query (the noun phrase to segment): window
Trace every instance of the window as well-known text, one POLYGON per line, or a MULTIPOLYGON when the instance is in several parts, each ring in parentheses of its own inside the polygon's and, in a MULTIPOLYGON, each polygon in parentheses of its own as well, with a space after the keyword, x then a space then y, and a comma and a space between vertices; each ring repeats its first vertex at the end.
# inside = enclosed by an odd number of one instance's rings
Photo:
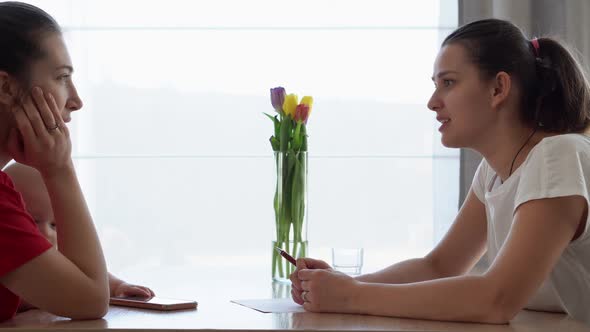
POLYGON ((136 279, 142 270, 164 266, 218 264, 222 261, 269 266, 273 219, 274 166, 269 142, 273 126, 261 112, 272 112, 268 89, 280 85, 289 91, 316 97, 309 125, 309 238, 311 255, 329 260, 330 246, 364 246, 366 272, 402 259, 424 255, 444 233, 456 213, 459 184, 459 151, 442 148, 434 114, 425 107, 432 91, 432 65, 442 39, 457 26, 457 1, 445 0, 400 1, 380 0, 348 1, 339 0, 253 1, 232 0, 170 1, 108 0, 96 1, 31 1, 55 16, 63 27, 76 72, 74 78, 86 107, 74 114, 71 126, 75 160, 83 189, 96 222, 111 270, 136 279))

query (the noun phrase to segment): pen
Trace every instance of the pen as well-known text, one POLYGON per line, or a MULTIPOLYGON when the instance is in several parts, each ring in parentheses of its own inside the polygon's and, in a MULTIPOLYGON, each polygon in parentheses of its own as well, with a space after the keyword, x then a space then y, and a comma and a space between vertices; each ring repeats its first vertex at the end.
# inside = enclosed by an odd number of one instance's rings
POLYGON ((285 251, 277 247, 274 248, 279 252, 281 256, 288 260, 289 262, 296 266, 296 260, 290 255, 285 251))

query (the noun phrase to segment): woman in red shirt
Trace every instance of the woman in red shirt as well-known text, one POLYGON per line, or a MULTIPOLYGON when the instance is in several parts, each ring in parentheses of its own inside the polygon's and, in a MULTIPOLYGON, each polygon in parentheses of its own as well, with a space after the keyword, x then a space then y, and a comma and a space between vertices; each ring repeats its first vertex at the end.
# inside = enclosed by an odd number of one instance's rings
POLYGON ((21 299, 39 308, 57 315, 78 319, 92 319, 102 317, 108 311, 109 291, 106 266, 99 240, 77 179, 71 157, 71 145, 68 128, 64 125, 72 112, 80 109, 82 104, 72 80, 73 67, 59 27, 53 18, 39 8, 19 2, 1 2, 0 10, 0 169, 12 159, 37 169, 41 175, 49 193, 58 229, 58 251, 42 236, 31 217, 25 210, 22 199, 5 173, 0 171, 0 321, 10 319, 15 313, 21 299))

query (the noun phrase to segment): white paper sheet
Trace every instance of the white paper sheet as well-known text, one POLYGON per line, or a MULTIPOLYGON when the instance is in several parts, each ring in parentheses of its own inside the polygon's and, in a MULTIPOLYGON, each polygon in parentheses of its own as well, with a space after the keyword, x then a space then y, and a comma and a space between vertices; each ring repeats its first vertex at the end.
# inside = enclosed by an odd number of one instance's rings
POLYGON ((299 305, 289 298, 281 298, 279 299, 256 299, 236 300, 232 300, 231 302, 256 310, 265 313, 286 313, 301 312, 305 312, 303 306, 299 305))

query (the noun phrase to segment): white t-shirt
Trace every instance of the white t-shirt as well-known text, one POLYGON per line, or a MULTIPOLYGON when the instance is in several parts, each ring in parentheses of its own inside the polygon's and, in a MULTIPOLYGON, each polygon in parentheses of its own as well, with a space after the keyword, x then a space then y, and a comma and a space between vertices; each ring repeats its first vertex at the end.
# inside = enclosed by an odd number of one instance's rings
MULTIPOLYGON (((494 260, 508 235, 513 221, 514 212, 518 206, 528 201, 537 199, 577 195, 584 197, 589 205, 590 177, 590 137, 580 134, 566 134, 545 138, 532 149, 523 164, 503 183, 494 171, 484 159, 478 167, 471 187, 479 200, 485 204, 487 220, 487 252, 490 262, 494 260)), ((550 275, 526 306, 528 309, 566 312, 573 317, 586 322, 590 322, 590 240, 589 229, 590 221, 587 220, 583 233, 574 241, 569 244, 554 267, 550 275)))

